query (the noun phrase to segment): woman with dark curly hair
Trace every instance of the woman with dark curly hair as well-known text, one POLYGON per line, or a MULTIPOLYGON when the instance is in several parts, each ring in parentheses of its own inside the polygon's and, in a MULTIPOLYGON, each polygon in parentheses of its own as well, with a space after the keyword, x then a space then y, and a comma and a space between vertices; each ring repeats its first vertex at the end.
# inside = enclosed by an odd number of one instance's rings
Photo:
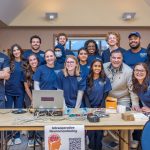
POLYGON ((145 63, 140 63, 136 64, 134 68, 132 80, 133 82, 133 90, 138 96, 140 100, 141 106, 142 111, 145 112, 149 111, 150 113, 150 79, 148 67, 145 63))
MULTIPOLYGON (((141 111, 145 113, 146 112, 150 113, 150 80, 148 66, 144 63, 139 63, 134 66, 134 68, 132 77, 133 87, 133 92, 134 92, 138 95, 140 104, 141 111)), ((138 142, 140 141, 141 133, 141 131, 140 130, 136 130, 133 132, 133 136, 134 144, 135 142, 138 147, 138 142)))
MULTIPOLYGON (((23 51, 20 45, 16 44, 15 44, 11 46, 10 53, 10 76, 9 80, 7 80, 5 84, 5 88, 7 100, 5 104, 7 106, 5 107, 10 109, 14 107, 15 108, 23 108, 24 97, 25 91, 24 92, 23 78, 23 59, 22 57, 23 51)), ((15 144, 20 144, 21 142, 20 136, 20 132, 17 132, 14 137, 15 138, 14 143, 15 144)), ((12 145, 12 142, 11 143, 12 145)))
POLYGON ((101 55, 100 57, 99 52, 98 46, 95 40, 89 39, 91 40, 87 40, 84 45, 84 48, 87 50, 88 54, 88 61, 87 59, 88 65, 92 65, 90 64, 94 61, 93 60, 97 59, 95 58, 101 59, 101 55))
MULTIPOLYGON (((104 108, 105 106, 105 100, 108 94, 108 93, 111 89, 111 85, 110 81, 106 76, 104 72, 102 61, 98 59, 97 59, 93 61, 90 68, 90 72, 88 77, 87 80, 87 87, 85 92, 85 96, 88 100, 91 108, 104 108)), ((101 150, 102 148, 102 143, 101 143, 103 135, 103 131, 89 131, 87 132, 89 139, 89 148, 91 148, 93 150, 101 150)))

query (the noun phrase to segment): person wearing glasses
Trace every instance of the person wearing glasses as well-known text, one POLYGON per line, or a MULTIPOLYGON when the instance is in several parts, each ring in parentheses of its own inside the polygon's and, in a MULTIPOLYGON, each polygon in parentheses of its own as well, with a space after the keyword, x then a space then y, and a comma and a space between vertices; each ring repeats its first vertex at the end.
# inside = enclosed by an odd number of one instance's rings
POLYGON ((72 55, 68 55, 65 62, 64 66, 64 70, 58 73, 58 89, 59 89, 63 90, 64 94, 65 104, 68 108, 78 108, 82 107, 82 98, 84 91, 86 87, 86 80, 81 76, 80 75, 80 67, 78 61, 76 57, 72 55))
MULTIPOLYGON (((133 71, 132 79, 133 85, 133 92, 134 92, 138 95, 140 102, 140 107, 142 112, 146 113, 150 113, 150 77, 148 66, 144 63, 139 63, 135 65, 133 71)), ((133 133, 133 137, 136 148, 137 147, 139 142, 141 138, 141 131, 139 130, 135 130, 133 133)))
POLYGON ((91 40, 87 40, 84 45, 84 48, 87 50, 88 54, 88 61, 87 59, 88 65, 92 65, 90 64, 94 61, 92 60, 99 59, 101 60, 101 56, 99 55, 99 51, 98 46, 95 40, 89 39, 91 40))

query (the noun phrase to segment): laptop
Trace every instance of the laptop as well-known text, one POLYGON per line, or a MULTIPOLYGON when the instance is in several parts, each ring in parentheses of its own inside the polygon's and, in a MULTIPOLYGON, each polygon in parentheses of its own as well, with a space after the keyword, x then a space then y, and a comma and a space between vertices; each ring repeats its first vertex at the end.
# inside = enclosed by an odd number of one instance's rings
POLYGON ((44 109, 42 108, 47 109, 63 109, 64 100, 63 91, 61 90, 34 90, 32 91, 33 99, 33 108, 37 109, 41 109, 39 108, 44 109))

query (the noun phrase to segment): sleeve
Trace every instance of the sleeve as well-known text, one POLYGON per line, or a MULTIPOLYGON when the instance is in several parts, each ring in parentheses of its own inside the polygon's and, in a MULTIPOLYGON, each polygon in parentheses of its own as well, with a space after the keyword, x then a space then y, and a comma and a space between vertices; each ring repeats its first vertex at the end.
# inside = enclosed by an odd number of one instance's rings
POLYGON ((106 78, 104 89, 104 93, 106 93, 112 90, 111 84, 109 78, 106 78))
POLYGON ((80 108, 81 105, 84 92, 79 90, 77 95, 77 99, 75 108, 80 108))
POLYGON ((40 85, 39 87, 40 83, 38 81, 34 81, 34 90, 40 90, 40 85))
POLYGON ((58 89, 64 90, 63 89, 63 75, 62 71, 58 73, 57 78, 57 83, 58 89))
POLYGON ((132 70, 130 73, 129 71, 127 75, 126 73, 127 79, 127 84, 130 95, 132 106, 139 106, 139 98, 138 97, 133 91, 132 77, 132 70))
POLYGON ((38 68, 36 72, 35 72, 33 76, 33 80, 36 81, 40 82, 41 76, 41 68, 38 68))
POLYGON ((8 56, 5 56, 4 60, 3 69, 5 68, 9 68, 10 66, 10 60, 8 56))

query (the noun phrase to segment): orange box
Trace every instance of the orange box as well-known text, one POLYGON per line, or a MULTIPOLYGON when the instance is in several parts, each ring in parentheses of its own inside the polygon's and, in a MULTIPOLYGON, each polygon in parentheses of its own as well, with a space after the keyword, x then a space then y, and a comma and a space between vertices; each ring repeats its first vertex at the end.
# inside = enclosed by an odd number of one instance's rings
POLYGON ((117 109, 117 98, 111 97, 108 96, 106 99, 106 109, 117 109))

